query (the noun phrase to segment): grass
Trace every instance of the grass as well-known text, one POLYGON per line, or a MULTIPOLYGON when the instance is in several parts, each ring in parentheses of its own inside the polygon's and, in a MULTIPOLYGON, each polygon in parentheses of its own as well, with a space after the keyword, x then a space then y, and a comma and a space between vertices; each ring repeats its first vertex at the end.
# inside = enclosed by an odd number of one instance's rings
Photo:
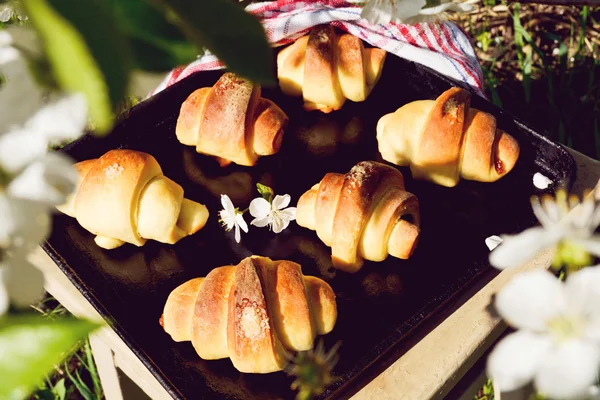
POLYGON ((508 6, 505 1, 485 0, 476 4, 477 10, 470 14, 453 18, 471 38, 485 77, 485 87, 489 100, 534 126, 548 137, 596 159, 600 158, 600 37, 600 7, 575 7, 512 3, 508 6))
MULTIPOLYGON (((46 379, 36 392, 32 394, 30 398, 34 400, 74 400, 78 399, 91 400, 100 400, 104 398, 102 389, 95 364, 93 358, 89 340, 85 340, 77 345, 71 355, 60 364, 56 366, 54 373, 46 379)), ((66 315, 68 311, 50 295, 47 295, 43 301, 32 307, 47 318, 54 318, 66 315)))
MULTIPOLYGON (((567 7, 561 6, 508 4, 498 0, 480 0, 476 12, 452 18, 471 38, 484 74, 486 93, 492 102, 535 126, 549 137, 567 145, 593 158, 600 159, 600 25, 600 7, 567 7)), ((79 349, 68 359, 56 368, 55 372, 34 395, 31 399, 75 399, 96 400, 104 398, 89 345, 87 341, 80 344, 79 349)), ((65 314, 66 310, 51 297, 47 298, 35 308, 49 318, 65 314)), ((493 400, 493 384, 490 380, 475 396, 475 400, 493 400)))

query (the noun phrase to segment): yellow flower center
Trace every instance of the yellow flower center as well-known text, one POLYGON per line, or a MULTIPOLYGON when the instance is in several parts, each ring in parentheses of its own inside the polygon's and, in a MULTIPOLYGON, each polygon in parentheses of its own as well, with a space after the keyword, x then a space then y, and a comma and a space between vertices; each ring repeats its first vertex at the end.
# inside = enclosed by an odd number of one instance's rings
POLYGON ((554 268, 559 268, 565 265, 570 273, 592 264, 593 260, 586 248, 578 244, 568 240, 562 240, 557 246, 552 263, 554 268))
POLYGON ((582 336, 586 325, 586 320, 582 317, 574 315, 560 315, 550 320, 547 324, 548 330, 553 339, 557 342, 561 342, 565 340, 582 336))

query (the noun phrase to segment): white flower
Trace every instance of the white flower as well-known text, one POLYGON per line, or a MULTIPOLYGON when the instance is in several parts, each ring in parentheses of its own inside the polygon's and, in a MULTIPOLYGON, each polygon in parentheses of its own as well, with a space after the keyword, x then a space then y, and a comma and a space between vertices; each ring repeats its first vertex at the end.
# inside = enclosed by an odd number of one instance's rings
POLYGON ((235 239, 238 244, 241 239, 240 229, 247 233, 248 231, 248 227, 246 221, 245 221, 241 212, 234 208, 233 204, 228 196, 221 194, 221 203, 224 209, 219 212, 219 215, 222 223, 225 227, 226 231, 230 231, 231 229, 235 228, 235 239))
POLYGON ((0 22, 8 22, 12 17, 16 17, 18 20, 23 21, 28 20, 28 17, 22 14, 12 6, 6 5, 4 9, 0 12, 0 22))
MULTIPOLYGON (((46 155, 49 145, 56 144, 65 139, 74 140, 83 134, 87 118, 87 106, 83 94, 73 94, 61 98, 42 107, 20 128, 11 130, 0 137, 0 168, 13 173, 22 169, 28 164, 46 155)), ((0 92, 0 98, 4 95, 0 92)))
POLYGON ((0 266, 0 277, 1 275, 0 285, 3 285, 11 305, 18 308, 26 308, 37 301, 41 299, 44 293, 44 277, 42 271, 26 260, 24 256, 12 257, 4 261, 0 266))
POLYGON ((500 291, 496 298, 496 307, 499 313, 510 325, 519 330, 500 341, 487 359, 487 371, 500 391, 513 391, 533 381, 539 393, 554 399, 568 399, 584 397, 589 393, 589 387, 595 383, 600 362, 600 279, 600 265, 583 269, 570 275, 564 284, 545 270, 540 270, 519 274, 500 291))
POLYGON ((423 6, 425 6, 426 2, 425 0, 369 0, 364 6, 360 16, 374 24, 387 24, 391 22, 400 24, 401 23, 408 19, 418 15, 423 6))
POLYGON ((584 201, 580 203, 579 198, 572 196, 568 200, 565 191, 557 191, 556 199, 547 195, 543 196, 541 200, 537 197, 532 198, 532 207, 535 214, 542 226, 530 228, 516 235, 502 235, 503 242, 490 254, 490 263, 495 267, 501 269, 522 265, 533 258, 543 250, 555 247, 562 243, 568 243, 575 246, 579 249, 600 257, 600 237, 592 235, 600 223, 600 207, 596 206, 593 196, 586 196, 584 201))
POLYGON ((25 253, 46 239, 50 231, 50 220, 48 207, 43 204, 13 197, 4 192, 0 192, 0 256, 3 248, 14 252, 25 253))
POLYGON ((485 239, 485 243, 489 250, 491 251, 495 249, 498 245, 502 243, 503 239, 498 236, 494 235, 491 236, 485 239))
POLYGON ((296 207, 285 208, 289 205, 291 198, 287 193, 285 196, 276 195, 271 204, 264 198, 257 198, 251 201, 249 208, 250 213, 255 219, 251 221, 251 225, 259 227, 269 226, 275 233, 279 233, 288 227, 290 221, 294 220, 296 215, 296 207))
POLYGON ((16 126, 20 126, 45 103, 45 94, 30 71, 27 61, 18 50, 12 47, 12 36, 4 30, 0 32, 0 76, 2 76, 2 82, 0 86, 0 132, 6 132, 16 126))
POLYGON ((398 24, 414 24, 420 22, 427 22, 444 16, 447 11, 461 12, 468 12, 473 10, 473 5, 463 2, 458 2, 451 0, 430 0, 427 8, 427 0, 368 0, 361 13, 361 17, 366 19, 373 24, 387 24, 391 22, 398 24))

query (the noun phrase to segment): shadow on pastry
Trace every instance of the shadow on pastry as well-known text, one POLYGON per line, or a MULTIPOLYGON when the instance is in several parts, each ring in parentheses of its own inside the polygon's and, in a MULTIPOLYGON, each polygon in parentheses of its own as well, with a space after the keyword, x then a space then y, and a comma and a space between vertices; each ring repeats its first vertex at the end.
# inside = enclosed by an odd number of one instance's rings
POLYGON ((219 198, 222 193, 228 195, 234 205, 239 206, 244 206, 250 203, 251 200, 257 197, 256 184, 258 182, 271 187, 273 186, 273 180, 271 172, 265 172, 261 173, 256 171, 242 170, 238 170, 227 168, 214 168, 216 165, 215 161, 203 156, 197 154, 189 149, 185 149, 183 153, 183 163, 185 172, 188 178, 194 183, 200 185, 214 197, 219 198))

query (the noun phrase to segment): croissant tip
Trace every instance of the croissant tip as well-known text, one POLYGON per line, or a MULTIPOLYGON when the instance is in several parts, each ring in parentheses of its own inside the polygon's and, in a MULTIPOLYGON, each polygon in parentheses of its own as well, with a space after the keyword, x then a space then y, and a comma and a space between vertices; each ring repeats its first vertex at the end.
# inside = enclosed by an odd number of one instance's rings
POLYGON ((160 319, 159 317, 159 322, 160 326, 164 329, 164 314, 161 314, 160 319))

